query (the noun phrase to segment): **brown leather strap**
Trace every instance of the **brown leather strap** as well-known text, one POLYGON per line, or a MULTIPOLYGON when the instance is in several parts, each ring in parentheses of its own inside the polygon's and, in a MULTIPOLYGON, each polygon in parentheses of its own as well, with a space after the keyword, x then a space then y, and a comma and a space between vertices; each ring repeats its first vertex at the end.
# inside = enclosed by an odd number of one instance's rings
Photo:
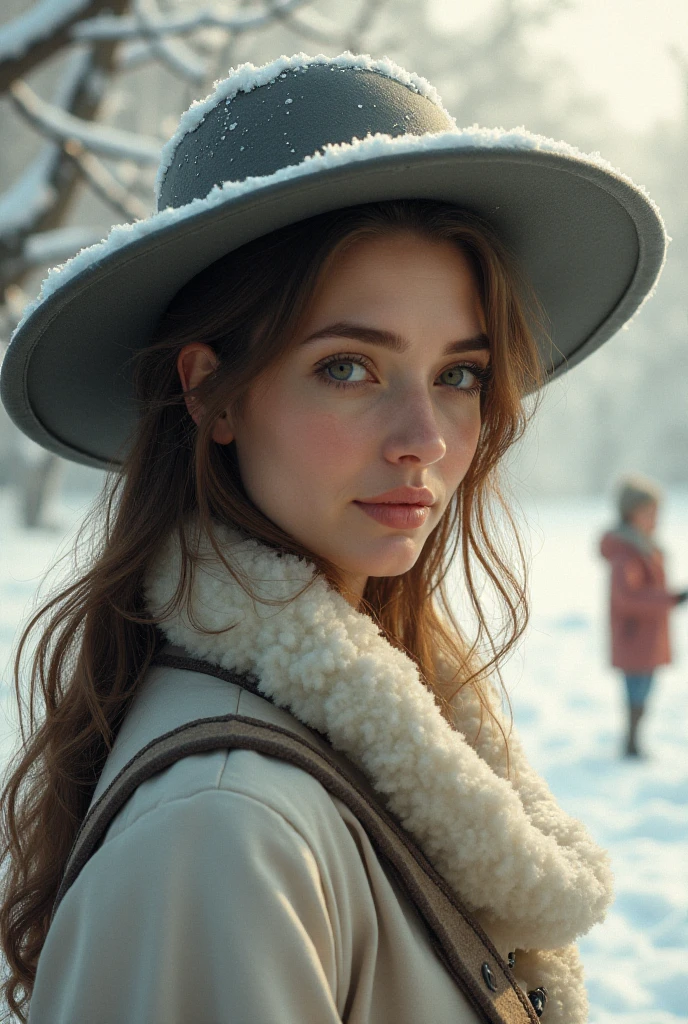
MULTIPOLYGON (((287 761, 314 776, 330 794, 344 802, 363 825, 378 855, 386 860, 398 882, 425 921, 436 952, 483 1022, 490 1024, 522 1024, 539 1021, 529 1000, 514 980, 513 975, 485 933, 394 817, 360 788, 355 779, 347 776, 341 766, 306 740, 278 726, 243 716, 231 715, 192 721, 153 740, 127 763, 87 814, 76 838, 53 909, 53 918, 64 896, 102 840, 111 821, 142 782, 184 757, 219 749, 250 749, 287 761)), ((254 680, 231 673, 222 674, 237 684, 254 689, 254 680)), ((218 675, 221 671, 195 662, 193 670, 218 675)), ((175 667, 190 668, 187 659, 174 658, 175 667)))

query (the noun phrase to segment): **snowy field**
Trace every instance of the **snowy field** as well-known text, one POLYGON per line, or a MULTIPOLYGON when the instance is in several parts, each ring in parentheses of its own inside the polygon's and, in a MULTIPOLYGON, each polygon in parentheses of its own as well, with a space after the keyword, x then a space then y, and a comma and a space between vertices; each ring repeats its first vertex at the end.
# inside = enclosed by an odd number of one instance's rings
MULTIPOLYGON (((581 943, 591 1002, 591 1024, 677 1024, 688 1021, 688 615, 682 608, 672 619, 676 663, 659 674, 643 738, 649 757, 633 764, 618 759, 624 711, 619 680, 606 665, 606 568, 596 556, 596 540, 609 518, 603 501, 540 502, 526 508, 533 557, 532 596, 533 613, 527 638, 505 672, 516 721, 533 764, 547 779, 564 808, 584 820, 597 840, 611 851, 616 880, 616 901, 605 923, 595 928, 581 943)), ((15 525, 11 495, 0 490, 0 536, 3 540, 0 579, 0 664, 3 670, 0 692, 0 756, 4 759, 16 740, 8 661, 18 626, 28 611, 42 573, 84 514, 87 497, 73 493, 63 497, 53 509, 54 529, 28 532, 15 525)), ((673 493, 666 502, 659 538, 667 553, 670 582, 678 588, 688 586, 688 493, 673 493)))

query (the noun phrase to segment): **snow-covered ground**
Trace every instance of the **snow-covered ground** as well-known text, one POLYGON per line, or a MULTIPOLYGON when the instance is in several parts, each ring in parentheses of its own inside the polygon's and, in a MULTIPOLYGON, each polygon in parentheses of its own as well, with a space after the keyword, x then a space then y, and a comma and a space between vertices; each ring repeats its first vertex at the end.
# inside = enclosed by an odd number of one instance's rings
MULTIPOLYGON (((531 594, 533 610, 528 638, 505 674, 516 722, 533 764, 545 776, 564 808, 584 820, 597 841, 610 850, 616 882, 616 900, 606 920, 581 941, 591 1005, 591 1024, 676 1024, 688 1021, 688 615, 683 607, 675 612, 672 623, 675 663, 658 673, 642 739, 649 757, 638 764, 618 759, 625 714, 620 681, 607 665, 606 601, 607 569, 596 554, 596 541, 610 519, 603 501, 578 501, 539 503, 539 514, 530 509, 534 558, 531 594)), ((688 587, 688 494, 674 493, 666 502, 658 539, 666 551, 670 585, 688 587)))
MULTIPOLYGON (((682 1024, 688 1020, 688 611, 677 610, 672 621, 676 663, 659 674, 643 738, 650 756, 646 760, 631 764, 618 758, 624 711, 619 680, 606 664, 606 569, 596 555, 596 539, 610 519, 604 502, 597 500, 541 501, 526 508, 533 554, 532 597, 533 614, 527 638, 505 673, 517 724, 534 766, 544 774, 564 808, 583 819, 597 840, 611 851, 616 879, 617 898, 605 923, 595 928, 581 943, 591 1002, 591 1024, 682 1024)), ((42 573, 86 511, 85 495, 65 494, 53 511, 57 529, 27 532, 15 525, 11 495, 0 491, 0 533, 2 554, 0 576, 0 758, 5 759, 16 738, 8 662, 18 626, 26 614, 42 573)), ((670 581, 678 587, 688 586, 688 493, 672 493, 666 502, 659 537, 667 552, 670 581)))

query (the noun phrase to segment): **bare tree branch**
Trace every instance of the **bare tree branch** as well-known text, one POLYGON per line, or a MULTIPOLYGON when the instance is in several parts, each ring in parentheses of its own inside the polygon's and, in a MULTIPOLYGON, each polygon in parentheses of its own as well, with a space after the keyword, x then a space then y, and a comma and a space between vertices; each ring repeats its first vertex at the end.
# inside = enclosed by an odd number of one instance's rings
MULTIPOLYGON (((20 287, 27 272, 21 258, 23 247, 28 236, 63 226, 77 192, 77 186, 83 179, 75 163, 64 153, 61 141, 45 143, 39 154, 20 178, 0 199, 0 295, 7 294, 7 288, 20 287)), ((85 121, 94 117, 98 109, 111 71, 116 44, 104 42, 75 48, 54 89, 53 106, 66 111, 85 121)), ((128 0, 113 0, 113 6, 123 10, 128 0)))
POLYGON ((0 27, 0 95, 7 91, 11 82, 18 78, 26 76, 32 69, 72 42, 71 29, 86 15, 96 15, 105 8, 115 15, 122 14, 128 7, 129 0, 41 0, 30 11, 0 27))
MULTIPOLYGON (((233 56, 236 42, 239 37, 221 28, 200 28, 193 36, 193 51, 195 56, 205 64, 205 78, 203 87, 209 86, 229 68, 235 63, 233 56)), ((140 39, 120 43, 117 50, 116 67, 118 71, 129 71, 158 59, 157 54, 150 40, 140 39)))
POLYGON ((94 229, 86 227, 73 226, 55 229, 30 236, 26 241, 22 253, 22 259, 27 269, 39 266, 52 266, 63 262, 73 256, 81 249, 100 241, 102 233, 94 229))
MULTIPOLYGON (((91 228, 79 226, 59 228, 34 234, 25 238, 19 251, 14 255, 3 262, 3 275, 6 280, 19 280, 36 267, 47 267, 63 262, 77 253, 80 249, 99 241, 102 233, 91 228)), ((20 290, 11 292, 19 287, 15 284, 9 284, 4 290, 5 302, 13 295, 17 296, 24 293, 20 290)))
MULTIPOLYGON (((313 0, 275 0, 267 13, 258 15, 252 14, 241 17, 223 15, 211 8, 202 9, 194 13, 162 16, 149 20, 148 31, 154 31, 157 36, 170 35, 185 35, 202 28, 217 27, 237 35, 266 27, 274 21, 276 16, 295 11, 313 0)), ((104 14, 75 24, 72 30, 72 39, 78 41, 111 40, 133 40, 142 37, 140 20, 134 16, 117 17, 104 14)))
POLYGON ((103 156, 119 159, 129 159, 141 164, 158 164, 162 146, 158 139, 107 126, 93 124, 58 108, 41 99, 25 82, 17 81, 10 86, 10 95, 15 106, 25 119, 46 136, 61 143, 68 140, 76 140, 87 149, 103 156))
POLYGON ((156 58, 150 42, 138 40, 129 42, 125 42, 118 45, 115 60, 115 68, 117 72, 123 72, 130 71, 151 62, 156 58))
MULTIPOLYGON (((43 219, 49 216, 57 201, 58 187, 64 183, 64 177, 60 173, 60 166, 64 159, 59 143, 49 142, 42 146, 38 154, 18 179, 0 197, 0 264, 8 253, 18 253, 24 238, 35 231, 43 219)), ((92 54, 86 50, 79 50, 73 54, 54 93, 54 106, 63 109, 72 109, 79 101, 79 97, 84 91, 93 92, 87 85, 93 66, 92 54)), ((0 272, 0 290, 5 276, 0 272)))
POLYGON ((569 10, 573 7, 573 0, 544 0, 537 6, 522 5, 516 0, 502 0, 501 8, 493 18, 493 28, 491 39, 491 46, 500 45, 504 42, 510 42, 518 36, 522 36, 529 28, 548 24, 556 13, 569 10))
MULTIPOLYGON (((118 72, 129 71, 160 59, 154 40, 141 39, 122 43, 118 47, 115 64, 118 72)), ((194 59, 198 61, 197 67, 200 73, 202 65, 204 73, 203 82, 214 77, 209 71, 209 62, 205 62, 201 65, 202 58, 197 58, 194 53, 194 59)), ((194 68, 192 73, 194 77, 192 84, 197 85, 203 84, 200 79, 196 80, 194 68)), ((187 80, 192 81, 188 66, 183 74, 187 80)), ((231 62, 225 62, 224 67, 231 67, 231 62)), ((160 38, 156 36, 156 41, 160 38)))
POLYGON ((46 41, 56 32, 84 16, 84 12, 90 5, 90 0, 40 0, 35 6, 0 29, 0 62, 20 58, 33 46, 46 41))
POLYGON ((295 33, 304 38, 326 45, 334 44, 339 46, 343 45, 354 52, 358 52, 363 48, 362 39, 388 0, 363 0, 358 16, 351 28, 343 29, 314 12, 302 13, 297 14, 277 3, 277 0, 265 0, 274 18, 295 33))
POLYGON ((327 45, 334 43, 341 46, 342 32, 335 25, 331 25, 323 18, 319 18, 320 24, 312 18, 304 17, 303 14, 296 15, 293 10, 275 0, 265 0, 272 17, 283 24, 292 31, 306 39, 327 45))
POLYGON ((0 240, 9 243, 11 239, 24 233, 44 214, 50 210, 55 199, 56 191, 52 181, 55 166, 60 157, 58 146, 52 143, 43 146, 37 156, 29 165, 21 177, 0 196, 0 240))
POLYGON ((155 27, 162 17, 154 0, 134 0, 135 16, 139 22, 140 34, 150 45, 153 57, 158 59, 173 73, 196 85, 202 85, 206 79, 206 65, 183 40, 166 38, 157 31, 155 27))
POLYGON ((143 219, 149 215, 150 210, 124 186, 118 180, 97 158, 87 151, 78 141, 71 139, 64 143, 65 153, 75 162, 82 176, 96 195, 127 221, 143 219))
POLYGON ((354 52, 358 52, 363 49, 362 42, 364 36, 371 28, 374 22, 386 4, 388 0, 362 0, 362 2, 357 19, 347 34, 347 48, 354 52))

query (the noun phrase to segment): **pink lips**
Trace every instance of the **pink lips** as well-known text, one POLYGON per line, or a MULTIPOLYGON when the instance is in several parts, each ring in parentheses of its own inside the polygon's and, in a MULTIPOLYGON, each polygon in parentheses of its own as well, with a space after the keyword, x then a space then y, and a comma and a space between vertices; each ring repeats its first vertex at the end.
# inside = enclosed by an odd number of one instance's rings
POLYGON ((362 511, 384 525, 400 529, 414 529, 423 525, 429 514, 429 506, 406 503, 372 503, 354 502, 362 511))
POLYGON ((435 503, 435 498, 431 491, 426 488, 416 488, 405 486, 384 493, 369 499, 355 502, 362 511, 384 525, 400 529, 415 529, 424 524, 429 514, 429 507, 435 503))
POLYGON ((429 489, 425 488, 416 488, 404 486, 367 499, 362 499, 361 504, 408 504, 428 506, 435 504, 435 497, 429 489))

